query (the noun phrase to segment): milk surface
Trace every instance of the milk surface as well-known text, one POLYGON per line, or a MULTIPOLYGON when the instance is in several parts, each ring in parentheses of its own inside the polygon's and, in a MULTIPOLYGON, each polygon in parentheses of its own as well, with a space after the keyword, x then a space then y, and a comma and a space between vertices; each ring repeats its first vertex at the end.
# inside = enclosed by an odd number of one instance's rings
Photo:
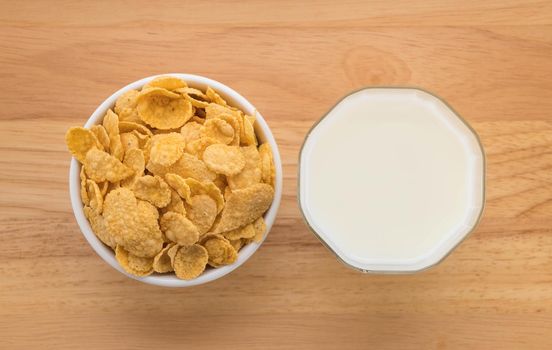
POLYGON ((422 265, 433 254, 459 240, 477 222, 482 206, 482 154, 475 136, 444 104, 432 96, 416 90, 367 89, 349 96, 335 107, 310 133, 301 153, 301 205, 308 223, 334 251, 362 267, 375 269, 379 266, 388 270, 409 270, 408 266, 422 265))

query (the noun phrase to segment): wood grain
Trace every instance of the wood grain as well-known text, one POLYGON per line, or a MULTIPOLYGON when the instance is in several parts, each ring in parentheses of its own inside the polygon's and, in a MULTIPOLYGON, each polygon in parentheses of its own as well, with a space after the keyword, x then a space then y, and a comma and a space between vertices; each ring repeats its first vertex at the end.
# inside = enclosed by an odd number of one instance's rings
POLYGON ((552 3, 548 1, 328 1, 288 1, 158 2, 0 1, 0 325, 0 349, 150 348, 307 349, 552 349, 552 63, 552 3), (141 77, 167 72, 186 72, 204 75, 227 83, 247 97, 266 117, 280 145, 285 171, 284 195, 278 219, 265 244, 250 261, 230 275, 214 283, 190 289, 167 289, 145 285, 125 278, 98 258, 80 234, 70 207, 67 181, 70 158, 62 139, 67 126, 83 124, 96 106, 116 89, 141 77), (426 273, 403 276, 362 275, 339 264, 313 237, 301 220, 296 201, 297 153, 307 129, 345 93, 365 85, 419 85, 445 98, 479 132, 488 156, 487 205, 481 225, 444 263, 426 273))

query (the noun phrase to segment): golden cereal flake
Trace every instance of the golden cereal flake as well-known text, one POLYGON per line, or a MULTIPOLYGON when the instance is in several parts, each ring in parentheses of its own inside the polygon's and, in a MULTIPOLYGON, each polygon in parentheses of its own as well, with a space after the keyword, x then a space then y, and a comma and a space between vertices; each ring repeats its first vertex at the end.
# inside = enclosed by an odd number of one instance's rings
POLYGON ((199 90, 194 88, 187 87, 185 88, 181 88, 174 91, 182 95, 183 97, 191 102, 192 105, 197 108, 204 108, 208 106, 209 102, 206 102, 210 99, 203 92, 199 90))
POLYGON ((227 106, 227 102, 214 90, 211 87, 207 87, 206 94, 206 95, 210 100, 211 101, 215 103, 223 106, 227 106))
POLYGON ((169 173, 165 175, 165 179, 169 186, 177 192, 179 196, 189 202, 191 201, 191 191, 190 187, 184 178, 176 174, 169 173))
POLYGON ((98 213, 101 214, 103 209, 103 197, 101 193, 100 189, 97 183, 91 180, 87 180, 87 190, 89 201, 89 206, 98 213))
POLYGON ((163 130, 179 128, 187 122, 192 117, 194 112, 193 107, 189 101, 185 99, 180 95, 169 91, 165 89, 153 87, 142 90, 139 95, 137 101, 137 109, 142 121, 155 128, 163 130))
POLYGON ((226 203, 221 215, 220 221, 213 232, 224 232, 232 230, 248 224, 259 218, 271 205, 274 195, 274 190, 270 185, 259 183, 243 189, 233 190, 226 203))
POLYGON ((111 182, 116 182, 126 178, 132 175, 133 171, 116 158, 106 152, 95 149, 91 149, 86 155, 84 162, 85 172, 88 177, 96 182, 108 181, 111 182))
POLYGON ((234 128, 229 123, 222 119, 218 118, 211 118, 213 119, 206 120, 201 129, 201 136, 215 139, 224 144, 230 144, 234 138, 234 128))
POLYGON ((240 139, 241 145, 249 146, 253 145, 256 146, 257 144, 257 139, 255 133, 254 128, 249 119, 247 116, 242 116, 243 124, 242 135, 240 135, 240 139))
POLYGON ((116 243, 114 237, 110 234, 108 230, 104 219, 102 215, 95 210, 88 206, 86 206, 83 208, 85 216, 88 220, 95 235, 105 244, 113 249, 116 247, 116 243))
POLYGON ((243 239, 237 239, 235 240, 230 240, 229 242, 236 251, 239 252, 239 251, 245 244, 245 240, 243 239))
POLYGON ((139 149, 139 143, 138 139, 136 135, 130 132, 126 132, 128 133, 124 133, 120 134, 121 143, 123 147, 123 151, 126 153, 128 150, 133 149, 139 149))
POLYGON ((174 246, 174 243, 170 243, 165 247, 154 257, 153 264, 153 270, 156 272, 161 273, 165 273, 174 271, 173 267, 172 269, 171 259, 168 254, 168 250, 174 246))
POLYGON ((241 171, 241 172, 235 175, 227 177, 228 186, 232 189, 239 189, 248 187, 261 181, 261 160, 259 152, 255 146, 250 146, 246 147, 239 147, 246 161, 245 167, 241 171))
POLYGON ((119 119, 117 115, 110 108, 104 117, 103 121, 103 125, 106 130, 110 140, 110 146, 109 150, 110 154, 122 162, 124 154, 124 149, 120 138, 119 125, 119 119))
POLYGON ((199 232, 197 227, 187 218, 184 215, 173 212, 167 212, 161 217, 160 222, 161 230, 170 241, 182 246, 189 246, 197 242, 199 238, 199 232))
POLYGON ((243 238, 249 239, 254 237, 256 233, 255 229, 253 224, 248 224, 246 225, 241 227, 230 231, 224 232, 223 231, 222 235, 229 240, 235 240, 243 238))
POLYGON ((185 203, 186 214, 189 219, 197 228, 199 230, 199 234, 203 234, 209 231, 213 224, 217 215, 217 205, 215 201, 209 196, 205 194, 201 194, 192 196, 190 203, 185 203))
POLYGON ((136 134, 137 133, 141 134, 144 137, 149 136, 153 136, 153 135, 152 131, 147 128, 146 126, 135 122, 125 121, 120 121, 119 124, 119 129, 120 133, 136 133, 135 134, 138 138, 142 138, 140 137, 141 136, 136 134))
POLYGON ((66 143, 69 150, 72 154, 79 162, 83 163, 85 159, 88 152, 93 149, 101 150, 102 147, 95 134, 91 130, 80 127, 71 127, 67 132, 65 136, 66 143))
POLYGON ((192 196, 203 194, 207 195, 215 201, 217 209, 217 214, 221 212, 224 206, 224 199, 218 187, 212 182, 204 182, 198 181, 192 178, 187 178, 185 180, 190 189, 192 196))
POLYGON ((202 124, 199 123, 195 121, 191 121, 187 123, 181 128, 181 133, 184 138, 185 144, 187 144, 191 142, 200 138, 201 136, 201 132, 202 124))
POLYGON ((196 244, 189 247, 183 247, 177 250, 173 260, 173 266, 176 276, 181 279, 188 280, 194 279, 202 274, 208 261, 208 255, 207 251, 203 246, 196 244))
POLYGON ((106 130, 102 125, 94 125, 89 129, 93 132, 105 151, 109 153, 110 140, 106 130))
POLYGON ((184 215, 186 215, 186 212, 183 201, 180 195, 173 189, 171 189, 171 200, 169 204, 165 207, 160 209, 162 213, 166 213, 171 211, 174 212, 184 215))
POLYGON ((162 234, 158 225, 158 213, 155 207, 144 201, 138 201, 131 190, 123 187, 114 190, 108 193, 104 201, 104 207, 103 214, 108 231, 114 239, 117 244, 123 247, 132 254, 142 257, 154 257, 162 248, 163 243, 162 234))
POLYGON ((147 175, 137 178, 133 185, 132 190, 134 191, 136 198, 144 200, 149 202, 155 206, 159 208, 164 207, 168 205, 171 199, 171 192, 169 187, 165 181, 159 176, 154 176, 147 175))
POLYGON ((266 225, 262 216, 253 222, 253 227, 255 231, 255 236, 251 239, 255 242, 259 243, 263 240, 266 229, 266 225))
POLYGON ((145 161, 143 151, 140 149, 130 149, 126 151, 123 163, 125 165, 133 171, 133 175, 128 178, 121 181, 121 186, 126 187, 132 187, 138 178, 142 177, 144 175, 145 167, 145 161))
POLYGON ((167 167, 175 163, 182 155, 186 146, 184 137, 179 133, 173 133, 155 135, 152 137, 151 142, 150 156, 149 161, 167 167))
POLYGON ((220 144, 213 144, 206 148, 203 154, 203 160, 210 170, 218 174, 223 174, 227 176, 236 175, 245 167, 246 161, 244 156, 239 147, 220 144))
POLYGON ((143 86, 142 91, 149 88, 161 88, 172 91, 179 89, 186 88, 187 86, 186 82, 181 79, 171 76, 158 76, 153 79, 149 82, 143 86))
POLYGON ((87 189, 86 187, 87 183, 87 179, 84 167, 85 166, 81 166, 80 175, 80 191, 81 201, 84 205, 88 205, 89 203, 89 199, 87 189))
POLYGON ((259 152, 261 159, 261 168, 262 182, 266 183, 270 185, 274 188, 275 184, 275 168, 273 156, 272 151, 269 144, 265 143, 258 147, 259 152))
POLYGON ((210 236, 202 241, 202 245, 204 246, 207 251, 208 255, 208 264, 214 267, 218 267, 234 263, 237 259, 237 252, 227 239, 219 236, 210 236))
POLYGON ((115 255, 116 259, 124 270, 128 273, 132 275, 141 277, 150 275, 153 271, 153 258, 149 258, 139 257, 134 255, 130 253, 118 244, 115 250, 115 255))

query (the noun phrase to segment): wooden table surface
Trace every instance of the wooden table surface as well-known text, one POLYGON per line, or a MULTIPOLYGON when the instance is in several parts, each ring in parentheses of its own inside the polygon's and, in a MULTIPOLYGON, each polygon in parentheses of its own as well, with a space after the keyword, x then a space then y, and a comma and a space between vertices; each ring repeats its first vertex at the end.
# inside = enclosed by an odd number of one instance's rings
POLYGON ((290 1, 150 2, 1 1, 0 8, 0 349, 111 349, 185 348, 190 349, 552 349, 552 3, 548 1, 423 1, 343 1, 307 2, 290 1), (67 178, 70 158, 62 137, 69 126, 83 124, 99 103, 122 85, 146 76, 168 72, 190 72, 210 77, 236 88, 263 113, 279 142, 285 172, 284 193, 277 221, 265 244, 245 265, 220 281, 189 289, 170 289, 150 286, 128 279, 107 265, 93 252, 80 233, 70 207, 67 178), (363 275, 341 265, 309 232, 301 219, 296 200, 297 153, 308 128, 344 94, 365 85, 415 85, 433 91, 448 101, 479 133, 487 154, 487 206, 479 229, 442 264, 424 273, 403 276, 363 275))

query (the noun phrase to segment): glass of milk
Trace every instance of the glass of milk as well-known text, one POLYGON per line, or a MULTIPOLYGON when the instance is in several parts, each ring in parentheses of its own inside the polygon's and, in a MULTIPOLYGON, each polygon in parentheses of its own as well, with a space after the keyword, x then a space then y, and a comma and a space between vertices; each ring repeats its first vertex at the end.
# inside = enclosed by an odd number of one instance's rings
POLYGON ((441 99, 423 90, 412 88, 366 88, 346 96, 312 127, 306 138, 300 153, 299 166, 299 203, 304 219, 315 235, 346 265, 364 272, 395 273, 421 271, 442 261, 475 227, 483 212, 485 193, 485 160, 483 148, 474 130, 441 99))

